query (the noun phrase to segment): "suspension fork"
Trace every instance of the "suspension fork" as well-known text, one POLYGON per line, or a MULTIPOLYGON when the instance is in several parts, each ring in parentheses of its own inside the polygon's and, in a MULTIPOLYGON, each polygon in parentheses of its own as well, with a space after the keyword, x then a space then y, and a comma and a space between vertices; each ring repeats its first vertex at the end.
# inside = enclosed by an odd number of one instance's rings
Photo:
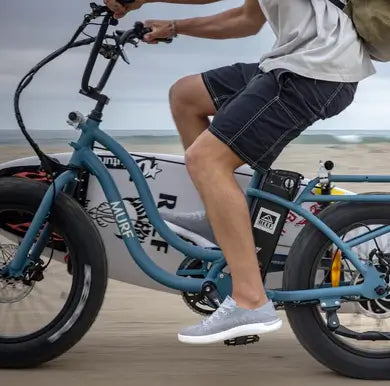
POLYGON ((75 180, 78 171, 67 171, 62 174, 55 180, 55 184, 51 184, 44 196, 40 205, 17 251, 15 256, 9 264, 4 269, 0 270, 0 274, 15 277, 21 277, 26 267, 32 262, 36 262, 41 254, 51 235, 52 225, 44 223, 47 221, 55 197, 68 184, 75 180), (39 236, 37 240, 37 235, 39 236))

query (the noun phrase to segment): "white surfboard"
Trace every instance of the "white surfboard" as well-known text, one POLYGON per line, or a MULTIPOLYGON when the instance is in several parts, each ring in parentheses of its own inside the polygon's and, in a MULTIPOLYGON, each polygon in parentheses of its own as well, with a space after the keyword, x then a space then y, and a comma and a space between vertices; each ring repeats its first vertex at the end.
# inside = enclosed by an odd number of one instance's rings
MULTIPOLYGON (((186 170, 183 156, 151 153, 131 153, 142 170, 160 212, 165 213, 168 218, 175 217, 177 213, 186 213, 201 219, 204 214, 204 206, 186 170)), ((119 235, 113 216, 96 177, 90 176, 88 183, 84 186, 86 190, 84 203, 85 209, 95 223, 105 243, 109 266, 109 276, 114 279, 140 286, 166 291, 172 291, 150 279, 143 273, 133 261, 119 235)), ((138 236, 145 250, 154 261, 169 272, 175 273, 185 257, 165 242, 157 233, 147 219, 146 215, 137 191, 122 163, 110 153, 98 152, 99 157, 109 170, 113 177, 120 191, 138 236)), ((267 277, 267 288, 281 287, 282 273, 284 261, 294 240, 306 223, 305 219, 290 211, 275 253, 279 256, 278 260, 274 261, 274 265, 280 265, 280 272, 272 273, 267 277)), ((16 175, 27 178, 42 179, 43 175, 38 170, 39 162, 37 157, 31 157, 0 164, 0 177, 6 175, 16 175)), ((192 232, 182 226, 178 226, 170 222, 166 222, 173 231, 200 246, 213 246, 213 240, 209 237, 192 232)), ((246 165, 236 170, 236 178, 241 187, 245 190, 253 173, 252 169, 246 165)), ((69 161, 71 153, 52 154, 52 156, 65 164, 69 161)), ((314 213, 318 213, 321 207, 316 203, 305 203, 301 205, 314 213)), ((306 178, 302 183, 298 196, 309 182, 306 178)), ((341 189, 337 189, 338 194, 351 193, 341 189)))

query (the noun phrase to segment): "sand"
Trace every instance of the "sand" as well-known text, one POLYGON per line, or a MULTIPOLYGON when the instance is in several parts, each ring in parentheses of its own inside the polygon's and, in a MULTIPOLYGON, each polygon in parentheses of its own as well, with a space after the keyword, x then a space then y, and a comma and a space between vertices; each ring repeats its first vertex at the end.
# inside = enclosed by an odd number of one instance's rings
MULTIPOLYGON (((288 146, 274 163, 273 168, 279 168, 299 172, 308 178, 312 178, 316 176, 318 170, 319 160, 332 160, 335 164, 334 174, 385 174, 389 172, 388 163, 390 160, 390 144, 386 143, 366 144, 332 145, 322 145, 294 144, 288 146)), ((170 154, 183 154, 183 150, 180 144, 153 144, 153 146, 146 144, 141 144, 133 145, 129 143, 124 143, 125 148, 132 151, 154 152, 170 154)), ((11 145, 7 146, 0 146, 0 163, 17 158, 32 156, 34 155, 31 149, 26 146, 11 145)), ((379 191, 390 191, 390 184, 342 184, 341 186, 356 192, 379 191)), ((47 153, 66 152, 72 149, 68 146, 44 146, 42 147, 47 153)))
MULTIPOLYGON (((240 385, 244 386, 261 385, 360 385, 375 385, 379 383, 351 380, 336 375, 312 359, 297 342, 286 321, 281 332, 261 338, 260 343, 245 347, 226 348, 221 344, 204 347, 194 347, 181 344, 175 338, 179 328, 199 320, 199 316, 188 310, 178 295, 167 294, 110 281, 104 305, 97 321, 79 344, 58 359, 34 370, 0 371, 1 385, 48 385, 65 386, 74 385, 97 386, 104 385, 151 386, 240 385)), ((274 166, 301 172, 307 176, 315 176, 318 159, 331 159, 337 164, 336 173, 386 173, 389 159, 387 144, 369 145, 323 146, 319 145, 292 145, 287 148, 274 166)), ((0 162, 32 154, 29 149, 18 146, 0 147, 0 162)), ((152 151, 181 154, 180 146, 155 146, 151 148, 139 145, 135 147, 127 146, 133 151, 152 151)), ((344 186, 358 192, 378 190, 390 190, 385 184, 374 186, 350 184, 344 186)), ((51 151, 61 151, 65 148, 47 148, 51 151)))

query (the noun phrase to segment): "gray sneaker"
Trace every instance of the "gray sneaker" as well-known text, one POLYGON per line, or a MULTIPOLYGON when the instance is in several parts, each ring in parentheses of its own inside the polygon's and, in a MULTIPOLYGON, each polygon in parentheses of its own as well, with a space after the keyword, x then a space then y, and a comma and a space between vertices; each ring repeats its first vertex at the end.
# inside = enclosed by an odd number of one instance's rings
POLYGON ((272 302, 270 301, 258 309, 251 310, 240 308, 232 298, 228 296, 217 310, 213 314, 196 325, 182 329, 178 334, 178 338, 180 342, 192 344, 208 344, 244 336, 262 334, 278 330, 282 326, 282 322, 278 317, 272 302))

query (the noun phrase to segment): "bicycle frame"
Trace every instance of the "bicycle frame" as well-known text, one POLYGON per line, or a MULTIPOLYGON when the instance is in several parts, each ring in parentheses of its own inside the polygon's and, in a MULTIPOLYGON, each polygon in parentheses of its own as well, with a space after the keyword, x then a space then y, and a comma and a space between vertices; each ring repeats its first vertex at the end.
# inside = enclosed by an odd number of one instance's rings
MULTIPOLYGON (((94 43, 82 80, 81 94, 98 101, 87 121, 79 123, 78 128, 82 131, 79 141, 70 144, 74 149, 69 165, 69 170, 57 176, 47 191, 15 256, 6 268, 0 271, 0 273, 21 278, 26 267, 33 262, 37 262, 50 236, 51 227, 47 221, 54 197, 58 192, 63 191, 71 194, 76 183, 79 169, 85 169, 97 178, 110 205, 123 240, 131 256, 144 273, 156 281, 168 287, 185 292, 200 293, 205 283, 213 282, 219 291, 228 294, 231 289, 231 276, 221 273, 227 264, 221 250, 202 248, 191 244, 178 237, 162 220, 142 171, 129 153, 118 143, 99 128, 103 109, 109 98, 101 93, 122 51, 119 46, 125 44, 131 36, 142 40, 143 27, 131 30, 129 34, 123 34, 120 41, 116 40, 115 50, 96 88, 89 86, 90 77, 110 25, 116 25, 112 13, 105 7, 91 3, 92 13, 85 15, 84 21, 68 44, 47 57, 34 68, 32 74, 69 48, 94 43), (125 166, 135 184, 149 220, 156 230, 167 243, 187 256, 210 262, 211 266, 205 279, 188 278, 170 273, 159 267, 145 252, 138 239, 117 187, 111 175, 92 149, 95 142, 101 144, 114 154, 125 166), (76 40, 88 23, 99 16, 104 16, 97 37, 80 41, 76 40)), ((300 206, 303 202, 330 202, 345 201, 390 203, 390 195, 352 195, 342 196, 334 195, 312 196, 311 191, 320 182, 319 178, 313 179, 294 203, 258 189, 264 176, 255 171, 246 193, 249 208, 255 198, 263 198, 283 206, 297 213, 313 224, 333 242, 364 277, 364 282, 358 285, 320 288, 295 291, 267 290, 268 298, 280 302, 303 302, 320 301, 323 309, 337 307, 341 298, 356 296, 372 299, 383 297, 376 292, 376 288, 387 288, 387 284, 382 274, 370 262, 364 263, 352 252, 351 248, 376 237, 390 232, 390 225, 381 227, 345 242, 317 217, 300 206)), ((390 176, 334 175, 329 178, 329 182, 390 182, 390 176)), ((23 127, 18 105, 20 94, 29 82, 28 77, 26 82, 21 84, 15 95, 15 104, 19 124, 30 143, 34 144, 23 127)))
MULTIPOLYGON (((149 188, 141 170, 130 154, 118 143, 99 128, 99 122, 90 119, 80 126, 82 133, 77 143, 70 143, 74 150, 69 165, 75 169, 66 171, 55 179, 55 184, 50 186, 14 258, 7 268, 9 274, 20 274, 30 260, 41 253, 44 244, 41 240, 47 237, 47 231, 43 231, 35 242, 49 213, 54 194, 62 190, 69 192, 77 179, 77 168, 84 168, 97 178, 112 209, 117 224, 129 253, 144 273, 161 284, 174 289, 187 292, 201 292, 204 282, 217 282, 222 269, 227 265, 221 251, 194 246, 178 237, 165 223, 160 216, 149 188), (213 263, 205 279, 199 279, 177 276, 162 269, 145 253, 137 237, 119 192, 111 175, 92 149, 94 142, 103 145, 121 161, 132 177, 150 222, 161 236, 173 247, 188 256, 213 263)), ((370 263, 364 263, 352 252, 351 248, 369 240, 390 232, 390 225, 386 225, 345 242, 316 216, 299 205, 304 202, 332 202, 341 201, 376 202, 390 202, 390 195, 350 195, 342 196, 334 195, 312 196, 311 191, 319 182, 318 178, 312 180, 294 203, 272 194, 256 189, 263 176, 255 172, 247 190, 248 204, 255 198, 263 198, 281 205, 304 217, 321 231, 342 251, 344 255, 364 277, 364 283, 357 285, 322 288, 294 291, 266 290, 270 299, 281 302, 295 302, 320 301, 323 307, 333 307, 342 297, 360 296, 372 299, 382 297, 374 290, 379 286, 387 286, 382 274, 370 263)), ((330 182, 390 182, 390 176, 335 175, 330 177, 330 182)))

